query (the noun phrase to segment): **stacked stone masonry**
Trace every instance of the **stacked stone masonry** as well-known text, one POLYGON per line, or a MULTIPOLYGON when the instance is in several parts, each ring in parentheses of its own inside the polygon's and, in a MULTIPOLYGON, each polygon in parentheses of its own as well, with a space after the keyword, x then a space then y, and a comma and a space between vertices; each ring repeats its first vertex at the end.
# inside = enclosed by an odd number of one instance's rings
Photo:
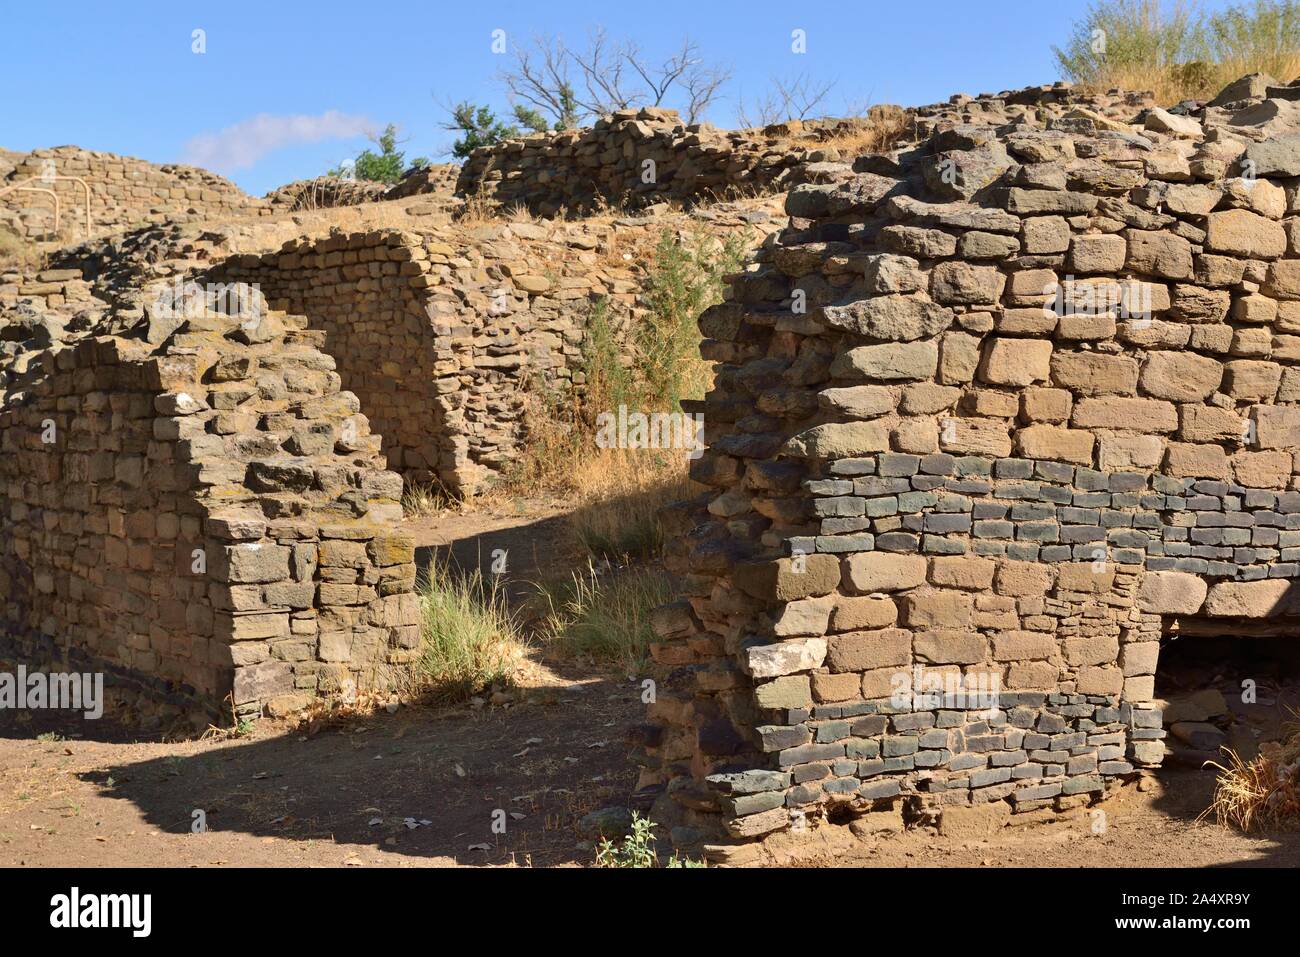
MULTIPOLYGON (((509 468, 526 436, 528 404, 549 390, 562 392, 584 383, 583 348, 592 311, 598 303, 618 335, 643 314, 645 258, 663 231, 705 228, 680 218, 634 217, 610 225, 507 223, 421 234, 388 230, 290 242, 275 254, 232 256, 206 274, 210 281, 256 283, 275 307, 306 315, 327 334, 327 350, 337 358, 345 386, 356 393, 384 438, 389 466, 415 484, 435 481, 456 494, 473 494, 509 468)), ((739 234, 755 242, 765 234, 766 212, 749 210, 715 215, 708 228, 720 234, 739 234)))
POLYGON ((149 223, 239 215, 268 215, 271 207, 263 201, 249 196, 228 180, 201 168, 173 164, 157 165, 135 158, 65 146, 9 155, 13 158, 0 165, 0 187, 23 185, 0 196, 0 225, 33 240, 54 236, 54 202, 48 195, 29 191, 33 188, 52 191, 59 200, 59 237, 85 239, 86 193, 78 179, 89 189, 90 230, 95 235, 149 223))
POLYGON ((817 168, 805 169, 805 163, 822 159, 814 151, 793 150, 748 131, 722 131, 705 124, 684 125, 675 110, 658 108, 620 110, 597 121, 592 128, 538 134, 474 150, 462 168, 455 189, 460 196, 489 198, 505 206, 521 205, 547 216, 611 206, 635 209, 667 200, 707 200, 777 190, 818 174, 817 168))
POLYGON ((0 409, 0 610, 0 657, 32 666, 106 672, 113 701, 158 717, 198 716, 206 720, 295 711, 316 699, 384 689, 419 642, 413 542, 399 531, 401 478, 383 468, 379 437, 371 434, 354 395, 342 391, 332 358, 319 350, 325 334, 307 329, 305 319, 259 310, 232 315, 188 308, 176 317, 155 316, 128 337, 89 335, 37 355, 0 409))
POLYGON ((455 188, 460 196, 492 200, 506 207, 520 205, 547 216, 611 207, 638 208, 667 201, 689 204, 766 192, 783 192, 799 184, 839 182, 851 176, 850 155, 842 148, 878 130, 878 135, 925 136, 959 116, 964 123, 993 126, 1041 115, 1083 116, 1087 122, 1109 122, 1151 102, 1150 94, 1088 94, 1063 83, 977 97, 957 96, 947 103, 913 108, 873 107, 865 117, 784 122, 752 130, 722 131, 706 123, 685 124, 675 110, 663 108, 624 109, 605 116, 589 128, 543 133, 474 150, 461 169, 455 188))
POLYGON ((691 471, 711 491, 669 510, 671 565, 684 576, 684 597, 656 613, 654 657, 671 670, 638 740, 644 747, 642 788, 699 822, 720 822, 733 838, 755 838, 832 812, 903 800, 916 814, 1007 800, 1016 812, 1080 807, 1162 759, 1164 733, 1154 687, 1162 641, 1188 623, 1210 620, 1224 633, 1296 626, 1300 531, 1300 106, 1268 85, 1247 83, 1224 101, 1182 114, 1136 108, 1123 122, 1095 111, 1023 112, 998 126, 967 100, 933 120, 928 138, 885 155, 860 157, 846 182, 797 186, 786 198, 791 221, 733 281, 729 298, 700 317, 704 356, 716 363, 716 385, 701 404, 709 449, 691 471))

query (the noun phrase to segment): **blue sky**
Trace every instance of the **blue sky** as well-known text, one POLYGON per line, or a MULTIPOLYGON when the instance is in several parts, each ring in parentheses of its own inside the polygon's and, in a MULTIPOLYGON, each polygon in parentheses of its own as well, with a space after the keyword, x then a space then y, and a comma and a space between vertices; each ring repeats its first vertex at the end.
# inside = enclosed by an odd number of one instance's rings
POLYGON ((778 74, 838 81, 824 113, 854 102, 893 102, 909 105, 941 101, 956 92, 990 92, 1058 79, 1050 46, 1065 42, 1072 23, 1086 12, 1087 0, 862 0, 855 4, 805 5, 784 0, 659 0, 586 2, 582 0, 393 3, 317 2, 113 2, 65 2, 9 5, 0 19, 0 88, 5 106, 0 126, 0 147, 18 150, 72 143, 161 162, 192 161, 215 168, 255 195, 334 166, 368 144, 363 130, 398 124, 408 158, 423 154, 442 161, 454 136, 440 128, 446 114, 439 104, 465 99, 506 107, 508 101, 496 75, 507 58, 492 53, 492 30, 505 30, 508 43, 526 43, 534 33, 580 42, 592 26, 603 25, 611 36, 635 38, 648 54, 665 55, 688 34, 707 57, 730 65, 735 75, 708 119, 725 127, 735 120, 737 94, 754 97, 778 74), (791 53, 791 31, 806 30, 807 53, 791 53), (206 53, 192 53, 192 33, 200 28, 206 35, 206 53))

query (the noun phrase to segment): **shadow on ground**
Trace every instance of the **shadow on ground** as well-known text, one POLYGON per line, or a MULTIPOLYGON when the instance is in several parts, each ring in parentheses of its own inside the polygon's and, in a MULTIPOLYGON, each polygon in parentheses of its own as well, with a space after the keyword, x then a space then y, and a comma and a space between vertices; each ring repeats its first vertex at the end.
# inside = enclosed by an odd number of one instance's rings
POLYGON ((204 811, 209 831, 237 831, 258 837, 358 845, 467 865, 590 863, 593 851, 581 845, 575 823, 589 811, 612 804, 626 807, 636 778, 623 745, 624 729, 644 713, 635 684, 600 678, 532 692, 526 702, 512 707, 437 713, 419 707, 342 720, 308 730, 285 727, 271 733, 259 729, 252 738, 186 745, 183 753, 129 760, 131 745, 113 751, 116 760, 78 776, 102 797, 132 802, 150 825, 167 834, 190 834, 195 809, 204 811))

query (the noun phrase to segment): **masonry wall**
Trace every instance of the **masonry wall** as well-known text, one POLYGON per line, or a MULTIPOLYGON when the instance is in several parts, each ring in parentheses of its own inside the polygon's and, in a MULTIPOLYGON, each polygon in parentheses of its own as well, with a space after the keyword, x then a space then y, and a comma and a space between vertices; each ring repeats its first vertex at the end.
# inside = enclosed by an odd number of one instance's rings
POLYGON ((1163 756, 1161 713, 1153 701, 1161 638, 1185 618, 1212 618, 1229 634, 1239 622, 1294 615, 1300 554, 1300 310, 1300 142, 1247 102, 1204 120, 1150 111, 1125 125, 1093 114, 999 129, 949 121, 925 142, 859 161, 847 184, 797 187, 786 199, 792 223, 701 321, 704 356, 717 362, 716 386, 702 404, 710 449, 692 470, 712 491, 671 511, 674 568, 684 575, 684 597, 657 613, 655 658, 672 669, 640 739, 647 749, 643 784, 686 813, 748 839, 832 813, 903 801, 918 815, 1005 801, 1017 813, 1058 811, 1090 802, 1163 756))
POLYGON ((637 208, 668 200, 714 200, 786 188, 818 172, 801 169, 808 156, 746 131, 721 131, 707 124, 684 124, 674 109, 644 108, 617 111, 586 129, 543 133, 474 150, 462 167, 456 188, 459 195, 492 199, 506 206, 519 204, 549 217, 561 211, 586 211, 607 206, 637 208))
MULTIPOLYGON (((73 146, 61 146, 19 154, 6 178, 0 180, 0 188, 38 177, 25 185, 54 191, 60 200, 60 235, 66 239, 82 239, 85 226, 85 192, 80 184, 61 179, 47 184, 39 178, 49 173, 83 180, 89 188, 91 231, 96 234, 144 224, 235 215, 268 215, 271 207, 263 201, 249 196, 228 180, 203 169, 175 164, 156 165, 139 159, 83 149, 73 146)), ((0 221, 21 236, 37 239, 49 237, 54 227, 53 204, 48 195, 13 190, 0 197, 0 221)))
MULTIPOLYGON (((233 257, 211 271, 210 279, 256 283, 273 304, 304 315, 326 333, 326 350, 336 358, 345 387, 356 393, 384 439, 388 465, 414 483, 437 481, 457 494, 472 494, 510 469, 527 434, 529 404, 549 390, 561 394, 584 384, 583 345, 592 311, 598 302, 616 332, 642 316, 646 259, 662 230, 692 228, 681 220, 646 218, 639 222, 572 224, 497 223, 476 227, 450 227, 435 235, 386 230, 290 243, 272 255, 233 257)), ((734 213, 717 218, 717 232, 761 236, 765 230, 734 213)))
POLYGON ((205 313, 177 323, 161 349, 139 339, 91 338, 41 354, 0 412, 0 516, 5 526, 0 541, 0 656, 28 665, 105 672, 119 719, 127 708, 165 718, 186 715, 210 719, 295 711, 314 699, 385 688, 419 642, 413 542, 397 531, 401 478, 386 471, 355 397, 339 390, 338 374, 301 318, 269 314, 257 320, 205 313))

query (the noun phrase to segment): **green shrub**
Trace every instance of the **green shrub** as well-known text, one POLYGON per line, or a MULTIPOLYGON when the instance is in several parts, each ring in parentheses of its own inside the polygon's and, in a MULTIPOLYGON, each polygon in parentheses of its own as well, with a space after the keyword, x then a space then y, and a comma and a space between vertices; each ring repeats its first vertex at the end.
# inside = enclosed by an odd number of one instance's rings
MULTIPOLYGON (((403 152, 397 149, 397 128, 389 123, 375 141, 379 149, 378 153, 368 148, 362 151, 353 162, 351 173, 358 180, 381 182, 391 184, 398 182, 406 168, 403 152)), ((347 172, 342 166, 328 171, 327 176, 342 176, 347 172)), ((416 167, 428 165, 427 157, 419 157, 411 164, 416 167)))
POLYGON ((661 233, 647 279, 647 302, 651 311, 645 321, 634 326, 632 340, 635 364, 641 376, 639 399, 648 410, 677 411, 683 398, 701 398, 708 384, 709 366, 699 356, 700 337, 697 322, 704 309, 722 299, 725 277, 739 269, 745 249, 739 237, 732 236, 721 242, 704 229, 696 229, 682 238, 667 230, 661 233))

